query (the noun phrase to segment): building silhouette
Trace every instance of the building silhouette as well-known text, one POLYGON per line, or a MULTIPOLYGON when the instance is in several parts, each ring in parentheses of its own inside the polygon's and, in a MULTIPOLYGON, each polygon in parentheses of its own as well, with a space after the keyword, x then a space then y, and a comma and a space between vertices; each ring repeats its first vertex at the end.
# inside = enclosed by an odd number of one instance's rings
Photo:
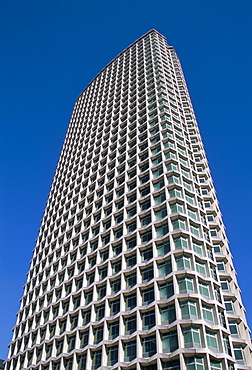
POLYGON ((151 30, 123 51, 93 79, 76 101, 45 210, 21 303, 5 369, 61 370, 110 369, 130 370, 207 369, 216 370, 251 369, 251 342, 231 256, 214 187, 194 113, 179 60, 173 47, 168 45, 165 38, 155 30, 151 30))

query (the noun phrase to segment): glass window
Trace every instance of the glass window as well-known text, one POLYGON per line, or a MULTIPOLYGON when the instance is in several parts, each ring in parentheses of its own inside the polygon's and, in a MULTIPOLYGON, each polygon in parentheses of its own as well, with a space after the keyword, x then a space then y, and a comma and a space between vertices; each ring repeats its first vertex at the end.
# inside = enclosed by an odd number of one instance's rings
POLYGON ((164 181, 165 180, 161 179, 159 181, 153 184, 154 188, 154 192, 155 191, 159 190, 164 187, 164 181))
POLYGON ((207 321, 211 323, 213 323, 214 322, 213 317, 212 307, 206 306, 207 305, 202 305, 202 308, 203 318, 207 321))
POLYGON ((159 272, 159 276, 163 276, 167 275, 172 272, 172 267, 171 260, 168 260, 158 265, 159 272))
POLYGON ((153 253, 152 248, 147 248, 149 249, 146 249, 142 251, 141 252, 141 260, 143 263, 143 261, 147 262, 149 260, 153 258, 153 253))
POLYGON ((102 350, 97 350, 92 353, 92 369, 97 369, 101 366, 102 358, 102 350))
POLYGON ((243 365, 245 364, 243 354, 243 348, 239 345, 235 345, 233 346, 235 358, 238 365, 239 364, 243 365))
POLYGON ((234 321, 230 321, 229 324, 229 329, 232 337, 239 338, 239 335, 237 323, 234 321))
POLYGON ((194 357, 190 357, 186 358, 186 369, 189 370, 204 370, 203 362, 203 358, 195 356, 194 357))
POLYGON ((188 239, 186 237, 182 237, 182 236, 178 238, 175 238, 174 241, 176 250, 177 249, 182 249, 184 248, 188 249, 188 239))
POLYGON ((206 276, 206 268, 204 263, 198 262, 196 260, 195 266, 196 264, 196 270, 202 275, 206 276))
POLYGON ((160 204, 166 200, 166 197, 164 192, 158 195, 159 196, 154 197, 155 205, 156 205, 160 204))
POLYGON ((166 207, 162 207, 164 208, 159 209, 161 210, 155 211, 155 219, 158 220, 162 219, 167 216, 167 211, 166 207))
POLYGON ((116 363, 118 362, 118 345, 110 347, 109 346, 108 351, 107 364, 108 366, 112 366, 116 363))
POLYGON ((148 311, 143 313, 142 316, 142 320, 143 330, 148 330, 154 326, 155 326, 156 322, 155 319, 155 312, 154 310, 152 311, 148 311))
POLYGON ((208 348, 211 348, 209 349, 215 352, 218 352, 218 348, 216 334, 212 332, 208 331, 206 331, 206 335, 207 343, 208 348))
POLYGON ((156 237, 160 237, 164 236, 169 232, 168 228, 168 224, 163 224, 163 225, 156 227, 156 237))
POLYGON ((152 238, 152 231, 150 230, 146 232, 141 234, 141 241, 142 243, 146 243, 150 241, 152 238))
POLYGON ((125 299, 125 305, 126 311, 132 310, 132 309, 136 307, 136 294, 134 294, 132 295, 126 296, 125 299))
POLYGON ((185 348, 190 348, 194 347, 196 348, 200 348, 200 329, 192 326, 192 327, 185 328, 183 329, 184 339, 185 348))
POLYGON ((142 219, 141 217, 141 224, 142 228, 144 226, 146 226, 151 223, 151 214, 150 214, 146 216, 145 215, 142 219))
POLYGON ((110 323, 108 327, 109 329, 109 340, 112 340, 116 338, 119 334, 119 321, 115 321, 115 322, 110 323))
POLYGON ((196 319, 197 317, 197 313, 196 302, 189 300, 187 301, 181 302, 180 307, 181 305, 181 313, 182 319, 196 319))
POLYGON ((163 299, 167 299, 173 295, 174 293, 173 282, 171 281, 165 284, 160 286, 160 298, 163 299))
POLYGON ((178 229, 182 229, 184 230, 186 229, 186 225, 184 220, 180 219, 177 219, 172 221, 173 228, 174 230, 178 229))
POLYGON ((136 356, 136 341, 132 341, 130 342, 126 342, 124 345, 124 360, 125 362, 129 362, 133 360, 136 356))
POLYGON ((150 357, 156 353, 156 337, 154 336, 149 336, 144 338, 143 338, 142 342, 143 352, 143 358, 150 357))
POLYGON ((125 318, 125 335, 129 335, 136 331, 136 316, 132 316, 125 318))
POLYGON ((132 273, 131 275, 126 276, 126 287, 129 288, 133 287, 136 283, 136 273, 132 273))
POLYGON ((176 320, 176 316, 175 305, 170 305, 163 308, 161 308, 161 321, 163 325, 167 325, 171 323, 176 320))
POLYGON ((234 312, 233 305, 233 304, 232 300, 225 300, 225 307, 227 312, 232 313, 234 312))
POLYGON ((155 289, 152 288, 142 291, 142 303, 143 305, 147 305, 154 301, 154 290, 155 289))
POLYGON ((180 256, 176 258, 177 268, 179 270, 183 270, 190 269, 191 265, 190 264, 190 257, 183 255, 181 256, 180 256))
POLYGON ((97 344, 102 341, 103 337, 103 326, 99 326, 101 327, 94 328, 94 344, 97 344))
MULTIPOLYGON (((89 331, 84 331, 86 332, 80 332, 80 347, 83 348, 88 345, 89 335, 89 331)), ((62 343, 63 345, 63 340, 62 343)), ((62 352, 62 347, 61 350, 62 352)))
POLYGON ((113 316, 120 312, 120 300, 115 300, 114 302, 113 300, 110 304, 110 316, 113 316))
POLYGON ((172 331, 168 333, 162 335, 162 338, 163 352, 168 353, 175 351, 178 347, 178 342, 177 333, 176 331, 172 331))
POLYGON ((156 244, 157 252, 158 250, 158 255, 164 255, 170 251, 170 244, 169 240, 166 240, 159 244, 156 244))
POLYGON ((188 277, 186 277, 178 280, 179 288, 179 292, 181 293, 185 293, 194 292, 193 281, 193 279, 188 277))
POLYGON ((204 295, 204 296, 208 297, 210 296, 209 291, 209 286, 206 284, 199 282, 199 290, 200 294, 204 295))
POLYGON ((142 271, 142 281, 143 283, 151 280, 152 278, 153 280, 154 275, 153 271, 153 267, 152 265, 148 267, 147 268, 142 270, 141 273, 142 271))
POLYGON ((193 250, 197 253, 201 255, 203 254, 202 247, 202 245, 198 243, 194 242, 193 243, 193 250))
POLYGON ((221 362, 213 360, 210 360, 210 370, 217 370, 222 369, 221 362))

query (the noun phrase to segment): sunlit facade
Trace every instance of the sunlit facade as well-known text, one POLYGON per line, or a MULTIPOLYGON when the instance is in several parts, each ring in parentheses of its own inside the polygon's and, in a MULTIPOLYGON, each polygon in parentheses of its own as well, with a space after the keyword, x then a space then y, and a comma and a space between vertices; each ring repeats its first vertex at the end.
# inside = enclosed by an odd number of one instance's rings
POLYGON ((15 326, 5 369, 64 370, 107 369, 134 370, 205 369, 218 370, 251 369, 251 341, 221 214, 199 131, 179 60, 173 47, 168 45, 165 37, 152 29, 122 52, 97 75, 77 99, 60 157, 44 214, 15 326))

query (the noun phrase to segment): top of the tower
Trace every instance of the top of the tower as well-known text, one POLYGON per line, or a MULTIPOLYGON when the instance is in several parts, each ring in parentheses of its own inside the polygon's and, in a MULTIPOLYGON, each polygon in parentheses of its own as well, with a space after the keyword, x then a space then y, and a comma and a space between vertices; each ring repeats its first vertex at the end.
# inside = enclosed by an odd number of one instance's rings
POLYGON ((81 93, 76 100, 76 102, 79 98, 90 84, 107 68, 110 64, 114 62, 114 60, 118 58, 120 55, 124 53, 129 49, 135 44, 137 43, 150 34, 155 33, 161 37, 162 37, 167 41, 165 36, 163 35, 155 29, 150 29, 149 31, 144 34, 128 46, 123 50, 107 64, 96 76, 92 79, 81 93))

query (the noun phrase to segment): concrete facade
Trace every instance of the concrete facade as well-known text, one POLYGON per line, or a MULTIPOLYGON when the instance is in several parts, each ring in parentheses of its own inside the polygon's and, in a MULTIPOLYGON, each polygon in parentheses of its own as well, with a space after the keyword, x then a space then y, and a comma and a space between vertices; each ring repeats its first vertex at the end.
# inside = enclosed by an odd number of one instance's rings
POLYGON ((216 370, 251 369, 251 343, 238 285, 215 191, 196 120, 179 60, 173 47, 168 45, 165 37, 152 29, 122 52, 97 75, 77 99, 48 199, 22 299, 5 369, 61 370, 110 369, 130 370, 207 369, 216 370))

